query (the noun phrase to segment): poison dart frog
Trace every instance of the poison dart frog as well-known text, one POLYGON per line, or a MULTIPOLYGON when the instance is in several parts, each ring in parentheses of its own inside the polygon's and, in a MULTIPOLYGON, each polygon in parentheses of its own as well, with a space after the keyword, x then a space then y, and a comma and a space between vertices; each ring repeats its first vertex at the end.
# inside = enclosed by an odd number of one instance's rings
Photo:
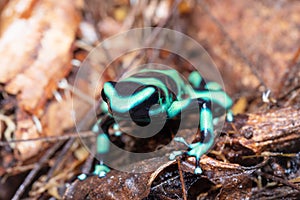
MULTIPOLYGON (((134 74, 117 82, 111 81, 104 83, 101 94, 104 104, 103 110, 107 113, 94 126, 93 131, 97 133, 97 154, 106 154, 109 150, 108 128, 112 126, 118 130, 118 125, 115 119, 129 118, 138 125, 145 126, 151 122, 151 117, 160 115, 162 113, 166 113, 168 120, 178 116, 182 111, 191 109, 191 102, 196 102, 199 115, 198 129, 200 133, 201 140, 195 143, 188 144, 188 150, 180 153, 195 157, 196 161, 195 168, 195 174, 201 174, 202 172, 199 163, 201 156, 205 154, 213 145, 215 138, 213 120, 226 113, 226 118, 229 122, 233 121, 233 116, 230 110, 232 103, 231 98, 223 91, 221 86, 215 82, 205 82, 201 75, 196 71, 191 72, 188 78, 189 84, 182 78, 176 70, 172 69, 143 69, 134 74)), ((93 174, 103 178, 109 171, 109 169, 101 160, 95 167, 93 174)), ((82 174, 78 178, 83 181, 88 175, 82 174)), ((179 137, 176 141, 183 142, 179 137)))

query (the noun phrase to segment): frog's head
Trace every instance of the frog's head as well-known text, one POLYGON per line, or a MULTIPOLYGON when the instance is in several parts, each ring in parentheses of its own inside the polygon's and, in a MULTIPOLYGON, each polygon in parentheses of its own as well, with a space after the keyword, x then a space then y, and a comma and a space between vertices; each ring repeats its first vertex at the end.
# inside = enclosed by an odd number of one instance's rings
POLYGON ((142 86, 135 83, 130 82, 106 82, 103 87, 101 94, 103 99, 107 104, 110 112, 114 118, 116 117, 122 119, 128 120, 132 119, 136 124, 144 126, 150 123, 149 114, 150 107, 158 103, 159 99, 159 95, 158 90, 155 86, 143 85, 142 86))

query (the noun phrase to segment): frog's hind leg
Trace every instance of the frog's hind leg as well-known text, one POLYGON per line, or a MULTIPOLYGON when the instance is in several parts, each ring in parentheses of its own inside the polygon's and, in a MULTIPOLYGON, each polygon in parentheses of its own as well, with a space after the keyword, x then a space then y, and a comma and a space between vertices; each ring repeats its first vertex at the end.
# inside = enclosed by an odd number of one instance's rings
POLYGON ((206 83, 205 81, 197 71, 194 71, 190 74, 188 79, 193 88, 194 89, 193 94, 195 94, 197 98, 202 98, 209 99, 213 102, 214 106, 213 112, 214 114, 214 121, 217 122, 219 117, 226 113, 226 121, 229 122, 233 122, 234 118, 232 111, 230 109, 233 103, 231 98, 227 95, 220 84, 216 82, 208 82, 206 83))
MULTIPOLYGON (((208 152, 214 143, 215 136, 214 134, 213 119, 213 115, 211 109, 211 101, 205 99, 199 98, 195 99, 196 100, 198 105, 199 113, 199 121, 198 126, 201 136, 201 140, 198 142, 191 144, 187 144, 184 140, 183 138, 179 137, 175 138, 176 141, 183 143, 188 146, 188 150, 185 154, 189 156, 192 156, 196 158, 196 164, 195 173, 197 174, 201 174, 202 172, 199 163, 201 156, 208 152)), ((173 117, 174 116, 182 110, 185 109, 189 110, 190 109, 192 110, 196 108, 195 107, 191 107, 189 103, 189 101, 191 102, 191 100, 188 101, 187 100, 183 100, 183 101, 174 102, 168 111, 168 115, 173 117)), ((175 152, 170 155, 170 159, 175 158, 175 156, 182 154, 179 150, 178 152, 175 152)))
POLYGON ((202 171, 199 164, 201 156, 208 152, 214 143, 215 136, 214 134, 213 121, 213 117, 211 109, 211 102, 200 98, 198 100, 199 107, 200 105, 199 112, 200 117, 199 115, 200 120, 199 124, 199 128, 201 136, 201 140, 198 142, 189 145, 189 149, 187 153, 186 152, 187 155, 195 157, 196 161, 195 172, 196 174, 200 174, 203 172, 202 171))
POLYGON ((191 84, 194 90, 200 90, 204 89, 204 88, 206 84, 204 80, 198 71, 195 71, 191 72, 188 78, 189 83, 191 84))

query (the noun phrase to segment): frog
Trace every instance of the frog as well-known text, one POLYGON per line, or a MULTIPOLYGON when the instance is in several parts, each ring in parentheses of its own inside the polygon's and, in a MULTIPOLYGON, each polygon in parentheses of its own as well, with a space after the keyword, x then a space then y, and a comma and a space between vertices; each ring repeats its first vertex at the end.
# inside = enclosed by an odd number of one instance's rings
MULTIPOLYGON (((182 111, 197 109, 199 115, 198 130, 200 134, 200 140, 196 142, 189 144, 181 137, 177 137, 176 141, 181 142, 187 145, 187 151, 177 151, 176 156, 170 156, 170 159, 174 159, 178 155, 183 154, 195 158, 195 174, 201 174, 202 170, 200 166, 200 158, 212 148, 216 137, 214 133, 214 121, 224 114, 228 122, 232 122, 234 118, 230 109, 233 103, 231 99, 218 82, 206 82, 198 71, 192 71, 186 81, 176 69, 142 69, 137 72, 129 76, 118 81, 108 81, 104 83, 101 93, 102 101, 102 116, 93 127, 93 131, 97 134, 97 148, 96 153, 101 155, 106 154, 109 150, 109 137, 108 130, 110 126, 115 128, 117 136, 121 134, 117 121, 124 119, 129 119, 139 126, 146 126, 151 123, 151 119, 165 114, 167 119, 172 119, 178 117, 182 111)), ((104 177, 110 170, 101 159, 96 165, 93 174, 99 177, 104 177)), ((81 174, 78 179, 83 180, 88 176, 85 174, 81 174)))

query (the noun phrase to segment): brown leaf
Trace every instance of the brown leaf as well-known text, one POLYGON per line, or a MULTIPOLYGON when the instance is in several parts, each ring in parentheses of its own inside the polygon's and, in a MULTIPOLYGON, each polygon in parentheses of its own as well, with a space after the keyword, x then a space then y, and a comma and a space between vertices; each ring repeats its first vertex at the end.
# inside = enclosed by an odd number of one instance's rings
POLYGON ((290 188, 290 187, 282 185, 280 185, 276 187, 268 187, 261 189, 252 189, 253 193, 251 196, 250 200, 263 199, 299 199, 300 195, 298 190, 290 188))
POLYGON ((63 100, 60 102, 55 101, 50 104, 42 120, 43 124, 45 124, 44 128, 45 132, 44 131, 45 136, 57 136, 62 135, 63 131, 72 127, 73 127, 74 123, 72 116, 72 100, 70 99, 68 100, 63 100))
POLYGON ((95 176, 90 177, 84 181, 76 181, 69 187, 64 196, 64 199, 108 199, 106 200, 113 199, 135 199, 133 200, 145 198, 149 192, 150 188, 146 183, 147 183, 151 173, 144 173, 134 174, 115 171, 111 171, 107 176, 103 178, 99 178, 95 176))
POLYGON ((288 69, 289 64, 298 48, 300 41, 299 27, 300 21, 300 2, 298 1, 244 1, 233 0, 227 1, 220 1, 210 0, 206 3, 209 13, 204 11, 203 6, 199 6, 199 12, 195 12, 194 21, 196 27, 198 27, 198 38, 207 46, 214 60, 221 69, 224 75, 227 79, 226 84, 230 90, 238 89, 242 90, 245 87, 254 89, 258 84, 257 79, 250 70, 249 66, 235 50, 218 26, 211 18, 212 15, 217 20, 227 33, 232 40, 239 48, 248 60, 253 63, 255 69, 262 78, 268 88, 274 92, 281 93, 278 90, 281 83, 280 80, 288 69))
POLYGON ((145 197, 149 194, 151 185, 154 180, 159 173, 175 161, 170 161, 165 157, 157 157, 145 160, 123 167, 123 170, 128 172, 124 172, 113 170, 107 174, 107 176, 103 178, 98 178, 97 176, 93 176, 83 181, 76 180, 68 189, 64 195, 64 199, 84 199, 88 198, 95 199, 141 199, 145 197))
POLYGON ((300 133, 300 109, 297 107, 289 107, 275 110, 271 110, 266 113, 248 114, 248 119, 246 123, 240 130, 241 135, 238 137, 237 141, 244 146, 256 152, 261 152, 265 150, 273 151, 275 147, 277 149, 288 150, 285 148, 295 148, 291 145, 290 141, 296 142, 300 140, 299 131, 300 133), (250 137, 244 137, 248 135, 250 137))
POLYGON ((6 83, 5 90, 12 94, 18 94, 19 106, 30 113, 41 114, 43 106, 46 100, 52 96, 52 92, 57 88, 57 82, 67 74, 70 70, 71 48, 75 35, 79 20, 79 14, 71 0, 63 1, 48 0, 40 1, 35 0, 21 1, 10 1, 5 8, 0 19, 3 23, 1 25, 0 53, 2 56, 0 63, 1 68, 0 75, 0 83, 6 83))
MULTIPOLYGON (((36 138, 40 137, 40 134, 39 134, 36 126, 33 121, 32 116, 26 112, 22 110, 18 110, 17 115, 17 128, 14 135, 16 140, 24 140, 32 138, 36 138)), ((42 142, 40 141, 31 141, 29 142, 22 142, 16 143, 14 150, 15 152, 16 157, 21 160, 25 160, 37 154, 40 150, 42 146, 42 142)))

